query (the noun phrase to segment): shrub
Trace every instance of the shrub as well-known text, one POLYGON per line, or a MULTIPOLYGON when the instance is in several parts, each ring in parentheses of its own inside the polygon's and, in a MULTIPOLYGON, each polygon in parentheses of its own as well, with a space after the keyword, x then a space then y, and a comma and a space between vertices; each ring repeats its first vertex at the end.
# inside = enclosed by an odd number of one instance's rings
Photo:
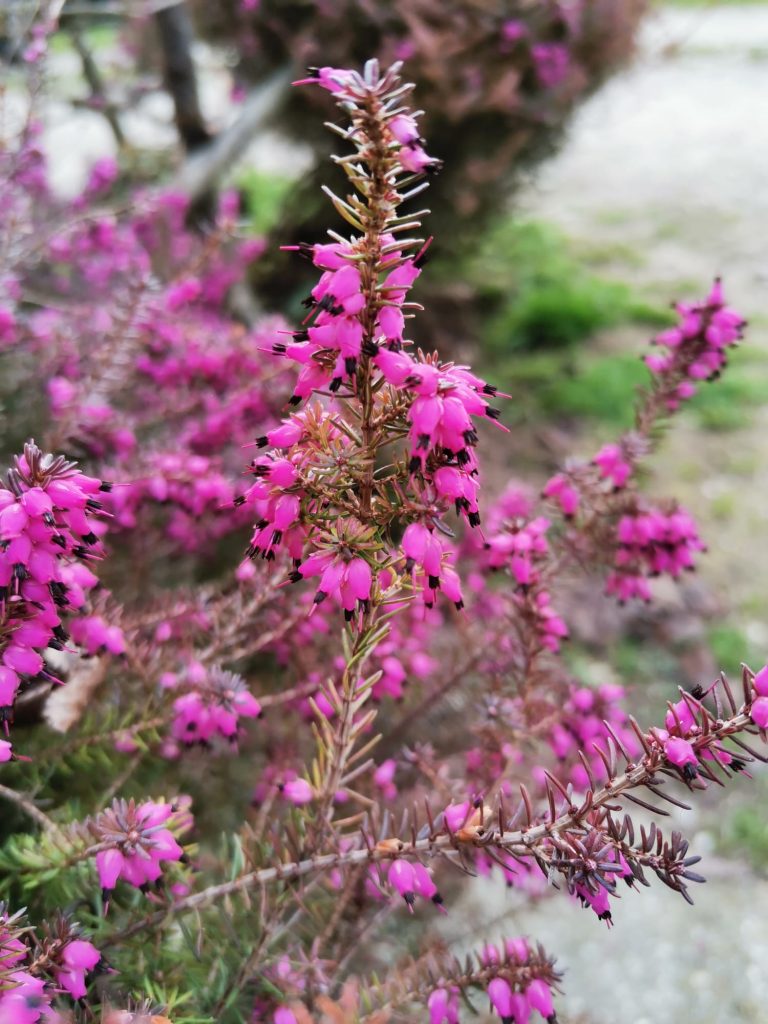
POLYGON ((319 271, 301 328, 261 321, 246 331, 221 306, 235 275, 224 241, 234 217, 227 200, 208 238, 186 233, 179 196, 137 197, 120 216, 103 211, 104 166, 73 208, 52 205, 31 125, 3 156, 5 210, 2 322, 8 363, 44 382, 46 444, 80 456, 85 470, 28 442, 0 489, 2 716, 14 727, 1 743, 3 815, 0 1022, 103 1019, 109 1023, 271 1020, 276 1024, 408 1020, 427 1011, 433 1024, 459 1020, 462 1002, 491 1008, 502 1021, 553 1020, 560 976, 550 955, 529 938, 510 937, 459 962, 439 939, 439 912, 471 874, 498 874, 523 894, 575 900, 608 924, 614 900, 655 877, 688 900, 697 860, 680 833, 634 826, 628 803, 652 810, 730 779, 763 754, 754 749, 768 727, 768 668, 679 694, 658 725, 643 730, 625 710, 622 687, 573 677, 559 655, 569 633, 563 586, 578 571, 600 579, 619 602, 653 599, 652 578, 693 570, 703 546, 692 517, 673 500, 652 501, 641 492, 639 470, 666 419, 722 369, 744 326, 716 283, 702 303, 677 305, 678 323, 657 337, 634 428, 587 460, 573 458, 543 485, 542 497, 516 481, 486 504, 480 488, 480 437, 503 439, 503 396, 468 368, 414 348, 407 335, 428 247, 406 205, 438 163, 425 149, 397 72, 370 61, 362 73, 325 67, 315 79, 339 104, 349 196, 329 195, 351 234, 294 249, 319 271), (247 556, 238 566, 227 545, 247 521, 251 530, 247 556), (245 480, 232 468, 246 436, 254 445, 245 480), (272 415, 290 393, 288 415, 272 415))

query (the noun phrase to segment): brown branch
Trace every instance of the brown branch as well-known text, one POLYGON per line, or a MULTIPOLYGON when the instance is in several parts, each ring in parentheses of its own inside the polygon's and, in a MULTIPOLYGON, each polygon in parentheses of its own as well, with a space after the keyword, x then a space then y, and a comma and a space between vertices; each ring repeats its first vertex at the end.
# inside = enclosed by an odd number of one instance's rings
MULTIPOLYGON (((497 825, 461 830, 457 833, 443 832, 412 841, 393 841, 370 848, 366 846, 328 853, 252 871, 233 880, 214 885, 183 898, 160 911, 136 922, 106 940, 106 944, 113 945, 160 923, 168 916, 207 906, 226 896, 281 881, 291 881, 319 871, 401 858, 412 859, 435 856, 459 857, 466 846, 487 846, 523 857, 535 856, 543 860, 553 851, 545 845, 555 836, 575 830, 590 831, 587 816, 600 809, 610 810, 621 796, 654 780, 661 770, 670 770, 679 777, 677 770, 667 762, 662 746, 654 746, 639 764, 628 766, 625 772, 611 779, 597 791, 590 790, 580 807, 571 807, 557 818, 516 830, 500 829, 497 825)), ((703 749, 736 733, 754 730, 754 725, 746 710, 729 719, 713 723, 711 730, 692 744, 697 749, 703 749)))

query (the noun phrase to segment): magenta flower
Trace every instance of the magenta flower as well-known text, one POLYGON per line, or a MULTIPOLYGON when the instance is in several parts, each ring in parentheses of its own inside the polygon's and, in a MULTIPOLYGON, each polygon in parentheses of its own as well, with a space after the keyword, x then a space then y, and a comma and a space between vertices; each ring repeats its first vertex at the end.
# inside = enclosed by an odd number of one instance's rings
POLYGON ((23 970, 16 970, 9 973, 7 981, 14 986, 0 993, 0 1024, 38 1024, 47 1012, 51 998, 43 980, 23 970))
POLYGON ((430 994, 427 1005, 429 1012, 429 1024, 459 1024, 460 1017, 459 1010, 459 991, 454 987, 449 990, 441 987, 436 989, 430 994))
POLYGON ((746 321, 737 312, 725 305, 721 282, 717 279, 705 301, 699 304, 677 304, 676 309, 680 317, 680 324, 658 335, 654 343, 667 351, 648 355, 644 360, 655 378, 655 386, 667 409, 672 412, 684 401, 696 393, 698 382, 715 378, 725 366, 728 348, 738 344, 746 321))
POLYGON ((94 945, 87 941, 77 939, 67 943, 61 954, 62 967, 56 972, 57 983, 71 995, 74 1000, 83 998, 86 993, 85 975, 91 971, 101 959, 101 955, 94 945))
POLYGON ((168 826, 179 827, 178 819, 174 823, 175 807, 162 801, 137 804, 133 801, 115 800, 112 807, 87 822, 88 828, 100 844, 110 844, 109 848, 96 853, 96 865, 102 890, 106 898, 120 878, 142 890, 159 879, 163 871, 162 862, 180 860, 185 853, 168 826))
POLYGON ((558 474, 548 481, 542 492, 544 497, 553 498, 558 502, 565 518, 573 518, 580 507, 580 496, 578 492, 564 475, 558 474))
POLYGON ((753 686, 755 691, 760 697, 764 697, 768 696, 768 665, 766 665, 755 674, 753 681, 753 686))
POLYGON ((664 740, 664 751, 668 760, 677 767, 682 769, 695 770, 698 764, 698 759, 692 745, 686 740, 680 737, 673 737, 664 740))
POLYGON ((554 1007, 551 990, 547 984, 541 979, 534 979, 525 990, 524 995, 530 1007, 540 1013, 542 1017, 548 1020, 554 1016, 554 1007))
POLYGON ((501 1018, 503 1024, 514 1024, 514 1003, 512 990, 508 982, 500 977, 495 977, 489 982, 487 991, 492 1007, 501 1018))
POLYGON ((217 736, 235 744, 241 730, 240 719, 258 718, 262 711, 258 701, 249 691, 241 676, 215 666, 208 671, 200 666, 202 671, 198 678, 190 666, 186 681, 193 689, 174 700, 174 717, 170 732, 174 739, 186 745, 199 744, 207 747, 217 736))
POLYGON ((404 899, 410 911, 413 912, 413 905, 415 901, 417 880, 413 867, 409 862, 402 860, 394 860, 390 866, 387 875, 388 882, 404 899))
POLYGON ((295 778, 280 785, 280 789, 284 797, 296 806, 300 806, 310 803, 315 797, 314 790, 308 781, 302 778, 295 778))
POLYGON ((103 528, 97 517, 104 511, 97 497, 110 486, 80 472, 75 465, 61 458, 43 454, 32 441, 27 443, 0 492, 0 603, 6 611, 6 638, 0 648, 0 709, 12 706, 21 682, 41 674, 48 674, 41 652, 47 648, 62 650, 69 637, 62 622, 62 612, 83 607, 87 593, 99 582, 84 563, 102 556, 98 536, 103 528))
POLYGON ((632 472, 632 466, 626 459, 620 445, 616 444, 605 444, 594 457, 593 462, 600 468, 601 476, 610 480, 616 490, 623 488, 632 472))
POLYGON ((760 729, 764 729, 768 728, 768 697, 764 696, 759 696, 752 704, 750 710, 750 716, 755 723, 760 729))
POLYGON ((296 1017, 292 1010, 286 1006, 281 1006, 276 1009, 273 1019, 273 1024, 298 1024, 296 1017))

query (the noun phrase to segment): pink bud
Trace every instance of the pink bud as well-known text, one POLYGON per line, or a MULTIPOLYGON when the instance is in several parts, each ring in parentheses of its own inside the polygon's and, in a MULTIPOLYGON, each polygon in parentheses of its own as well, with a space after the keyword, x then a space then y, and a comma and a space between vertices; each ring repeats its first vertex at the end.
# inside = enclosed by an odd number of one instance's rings
POLYGON ((0 707, 4 707, 12 705, 19 686, 19 678, 16 672, 9 668, 4 666, 0 666, 0 707))
POLYGON ((416 879, 412 865, 406 861, 400 860, 394 860, 391 865, 388 872, 388 881, 404 899, 411 911, 415 899, 416 879))
POLYGON ((429 871, 420 863, 414 862, 412 866, 414 878, 414 890, 416 894, 423 899, 430 900, 438 906, 442 906, 443 901, 429 871))
POLYGON ((34 517, 40 517, 52 511, 52 501, 45 491, 38 487, 33 487, 22 495, 21 502, 27 514, 34 517))
POLYGON ((543 980, 539 979, 534 979, 525 991, 525 995, 530 1007, 536 1010, 546 1019, 554 1015, 554 1009, 551 990, 543 980))
POLYGON ((27 524, 29 516, 21 504, 16 503, 3 508, 0 512, 0 539, 5 540, 9 540, 19 536, 27 524))
POLYGON ((100 953, 92 943, 84 940, 74 940, 66 945, 62 954, 62 960, 69 968, 75 970, 88 971, 93 969, 101 958, 100 953))
POLYGON ((96 856, 96 865, 99 876, 100 883, 102 890, 113 890, 124 867, 125 860, 123 855, 117 848, 104 851, 100 851, 96 856))
POLYGON ((347 584, 353 597, 360 601, 364 601, 370 598, 372 579, 372 574, 371 569, 367 562, 360 558, 354 558, 347 567, 346 574, 347 584))
MULTIPOLYGON (((679 737, 671 737, 664 742, 664 751, 667 758, 671 763, 681 768, 687 765, 697 766, 698 760, 691 744, 686 740, 679 737)), ((766 699, 766 711, 768 711, 768 699, 766 699)))
POLYGON ((444 988, 438 988, 431 993, 427 1004, 430 1015, 430 1024, 443 1024, 447 1019, 447 1012, 449 997, 449 993, 444 988))
POLYGON ((759 696, 753 703, 750 712, 750 716, 754 722, 759 728, 764 729, 768 728, 768 697, 764 696, 759 696))
POLYGON ((756 673, 753 682, 754 688, 758 695, 762 697, 768 696, 768 665, 766 665, 756 673))
POLYGON ((296 806, 307 804, 314 798, 314 792, 309 782, 304 779, 299 778, 286 782, 282 787, 283 796, 296 806))
POLYGON ((490 1000, 493 1007, 502 1019, 505 1024, 512 1021, 513 1009, 512 991, 508 982, 504 978, 496 977, 490 981, 487 991, 490 1000))
POLYGON ((5 666, 22 675, 38 675, 42 670, 44 665, 42 657, 32 649, 10 644, 3 654, 3 661, 5 666))
POLYGON ((286 1006, 281 1006, 276 1010, 273 1018, 274 1024, 298 1024, 295 1014, 286 1006))

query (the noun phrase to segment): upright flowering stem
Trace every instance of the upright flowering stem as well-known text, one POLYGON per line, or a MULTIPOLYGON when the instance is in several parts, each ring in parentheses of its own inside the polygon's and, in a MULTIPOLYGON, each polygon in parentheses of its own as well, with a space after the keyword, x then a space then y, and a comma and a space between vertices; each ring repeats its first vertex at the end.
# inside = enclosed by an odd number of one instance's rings
POLYGON ((369 182, 365 211, 361 219, 365 231, 364 254, 361 269, 362 282, 366 303, 362 318, 364 330, 360 364, 358 370, 358 388, 361 404, 361 428, 366 460, 361 485, 360 501, 361 519, 370 521, 376 452, 374 444, 371 352, 375 352, 375 329, 379 309, 378 292, 379 267, 382 259, 382 236, 386 229, 388 217, 386 202, 392 191, 388 172, 391 161, 381 130, 381 102, 375 93, 369 92, 366 97, 365 108, 366 133, 370 141, 369 182))

